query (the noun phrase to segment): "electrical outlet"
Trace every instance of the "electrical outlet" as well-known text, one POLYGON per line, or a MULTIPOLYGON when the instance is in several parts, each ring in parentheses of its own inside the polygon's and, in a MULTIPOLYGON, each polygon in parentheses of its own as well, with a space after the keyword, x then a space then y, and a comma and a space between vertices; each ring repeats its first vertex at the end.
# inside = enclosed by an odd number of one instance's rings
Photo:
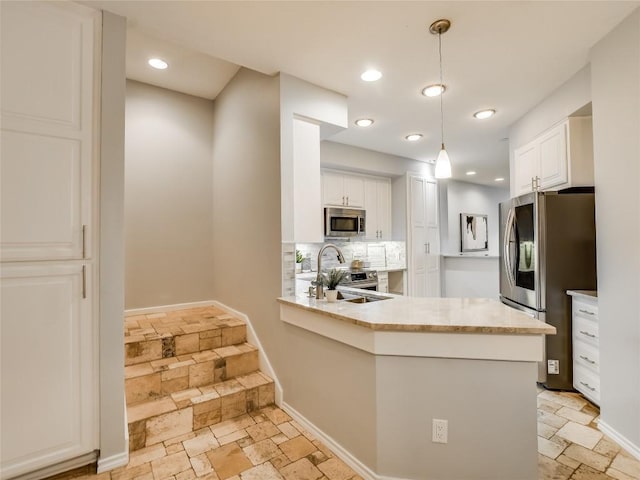
POLYGON ((437 443, 448 443, 448 421, 441 419, 432 419, 432 442, 437 443))
POLYGON ((547 363, 547 373, 550 374, 559 374, 559 360, 548 360, 547 363))

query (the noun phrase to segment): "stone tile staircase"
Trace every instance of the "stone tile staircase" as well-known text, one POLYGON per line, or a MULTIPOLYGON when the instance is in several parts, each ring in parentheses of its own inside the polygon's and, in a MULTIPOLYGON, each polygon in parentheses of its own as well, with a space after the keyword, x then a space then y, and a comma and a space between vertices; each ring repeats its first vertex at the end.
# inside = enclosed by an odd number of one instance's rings
POLYGON ((257 349, 246 342, 246 324, 218 307, 209 306, 152 314, 125 317, 125 386, 127 406, 130 452, 260 409, 274 403, 275 388, 273 380, 259 370, 257 349))

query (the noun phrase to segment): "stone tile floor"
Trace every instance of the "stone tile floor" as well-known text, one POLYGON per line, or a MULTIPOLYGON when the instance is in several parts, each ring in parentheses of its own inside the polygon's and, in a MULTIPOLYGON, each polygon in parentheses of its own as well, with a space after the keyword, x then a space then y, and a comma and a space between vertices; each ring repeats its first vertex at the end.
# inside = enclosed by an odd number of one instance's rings
MULTIPOLYGON (((50 478, 57 480, 127 480, 131 479, 150 480, 172 479, 241 480, 363 480, 278 407, 268 407, 261 410, 199 430, 132 453, 128 466, 98 475, 91 472, 92 466, 50 478)), ((540 389, 538 396, 538 438, 539 480, 640 480, 640 463, 597 429, 599 410, 577 393, 553 392, 540 389)))
POLYGON ((552 392, 539 388, 538 399, 538 444, 539 480, 640 480, 640 462, 622 449, 614 442, 597 429, 597 423, 599 419, 599 410, 579 394, 567 392, 552 392))

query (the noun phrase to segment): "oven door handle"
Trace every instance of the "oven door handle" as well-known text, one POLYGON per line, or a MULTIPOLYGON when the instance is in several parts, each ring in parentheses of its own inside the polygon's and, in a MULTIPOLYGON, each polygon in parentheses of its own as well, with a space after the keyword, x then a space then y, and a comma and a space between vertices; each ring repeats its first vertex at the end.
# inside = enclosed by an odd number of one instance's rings
POLYGON ((515 220, 514 210, 510 209, 508 213, 503 241, 503 251, 504 265, 508 282, 511 288, 515 288, 515 281, 510 250, 512 243, 517 243, 510 238, 513 231, 515 220))

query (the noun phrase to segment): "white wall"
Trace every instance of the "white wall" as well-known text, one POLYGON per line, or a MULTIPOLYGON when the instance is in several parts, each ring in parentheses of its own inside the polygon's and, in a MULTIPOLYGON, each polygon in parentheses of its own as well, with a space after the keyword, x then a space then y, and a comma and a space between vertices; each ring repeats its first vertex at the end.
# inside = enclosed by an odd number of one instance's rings
POLYGON ((125 173, 126 309, 173 304, 212 299, 212 242, 212 179, 213 102, 192 96, 129 80, 127 80, 125 173))
POLYGON ((307 130, 307 140, 318 142, 324 137, 338 132, 347 127, 347 100, 346 96, 330 91, 283 73, 279 76, 280 82, 280 143, 281 157, 280 162, 282 199, 281 200, 282 242, 313 242, 322 240, 322 231, 301 223, 301 218, 313 215, 318 225, 322 225, 322 209, 319 152, 313 152, 312 156, 306 159, 301 155, 294 155, 294 119, 298 119, 297 126, 301 126, 299 119, 320 127, 315 131, 307 130), (309 133, 315 134, 315 139, 310 138, 309 133))
POLYGON ((407 172, 413 172, 433 176, 433 165, 398 156, 324 140, 321 144, 321 164, 323 168, 335 168, 369 174, 391 177, 403 175, 407 172))
POLYGON ((601 394, 601 427, 608 428, 606 433, 619 435, 618 440, 640 457, 640 303, 640 256, 638 239, 640 235, 640 78, 640 8, 633 13, 591 50, 594 146, 594 163, 596 198, 598 293, 600 328, 601 394))
POLYGON ((499 241, 498 237, 499 217, 498 207, 499 203, 509 199, 509 187, 501 188, 493 187, 452 180, 440 183, 441 241, 441 250, 443 254, 460 254, 460 213, 488 214, 488 239, 489 255, 495 256, 499 254, 499 241))
POLYGON ((498 205, 509 198, 509 189, 492 187, 451 180, 440 182, 440 218, 442 254, 445 255, 442 260, 442 297, 462 297, 499 298, 499 268, 498 264, 499 246, 499 216, 498 205), (488 214, 488 251, 468 254, 454 258, 446 257, 448 255, 460 255, 460 213, 488 214), (486 253, 490 258, 476 257, 486 253))

